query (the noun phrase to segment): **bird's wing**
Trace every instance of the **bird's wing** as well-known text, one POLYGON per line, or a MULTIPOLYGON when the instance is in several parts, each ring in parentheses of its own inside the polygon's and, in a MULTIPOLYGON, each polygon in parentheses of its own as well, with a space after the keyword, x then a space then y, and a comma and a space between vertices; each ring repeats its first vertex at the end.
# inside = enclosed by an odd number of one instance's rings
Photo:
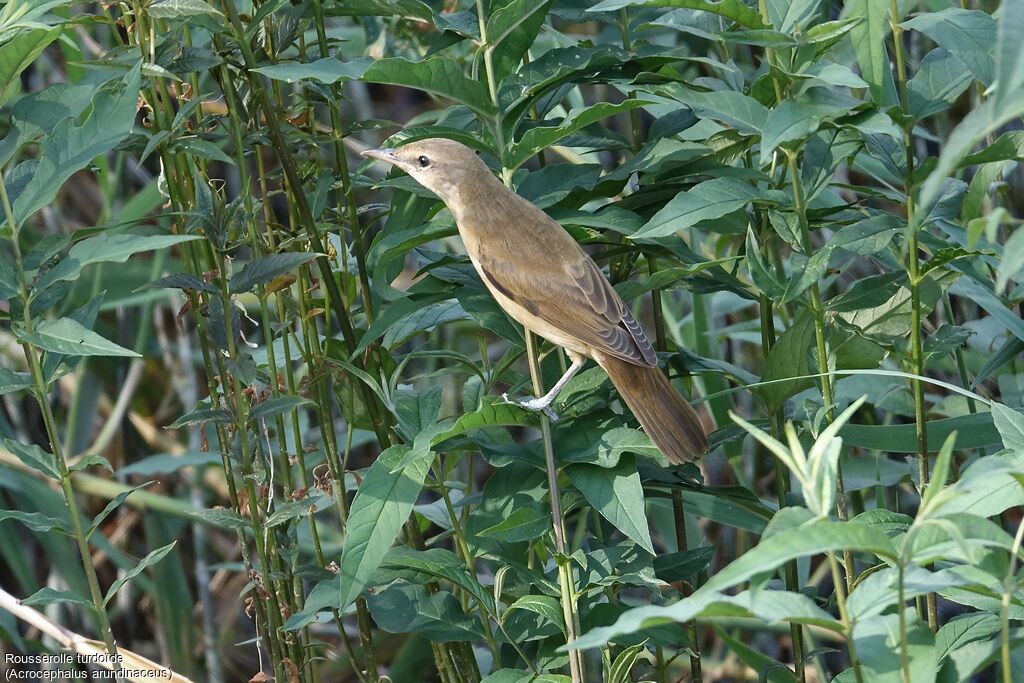
POLYGON ((478 258, 481 274, 492 286, 510 299, 550 325, 590 347, 635 365, 654 366, 657 362, 653 348, 633 315, 592 259, 577 246, 569 253, 549 254, 531 269, 515 266, 495 253, 481 253, 478 258))

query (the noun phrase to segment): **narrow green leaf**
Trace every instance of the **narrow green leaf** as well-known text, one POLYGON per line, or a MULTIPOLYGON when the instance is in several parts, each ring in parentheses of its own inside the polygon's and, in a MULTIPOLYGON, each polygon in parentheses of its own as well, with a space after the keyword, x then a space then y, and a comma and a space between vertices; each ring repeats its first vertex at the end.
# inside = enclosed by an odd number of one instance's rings
POLYGON ((561 606, 558 600, 550 596, 538 595, 527 595, 519 598, 509 606, 502 616, 503 622, 513 610, 520 609, 537 614, 556 626, 565 634, 565 625, 561 606))
POLYGON ((860 70, 861 77, 868 83, 873 101, 881 108, 896 104, 898 100, 886 47, 886 40, 889 33, 890 21, 889 12, 890 4, 888 0, 850 0, 844 4, 844 18, 858 18, 864 20, 852 27, 850 33, 860 70))
POLYGON ((31 387, 33 383, 31 377, 28 373, 18 372, 12 371, 6 368, 0 367, 0 395, 17 392, 31 387))
POLYGON ((40 321, 32 333, 21 335, 21 340, 48 352, 74 356, 95 356, 140 357, 138 353, 120 346, 95 333, 71 318, 61 318, 40 321))
POLYGON ((315 404, 312 400, 304 397, 289 395, 282 395, 275 398, 270 398, 255 406, 249 413, 250 419, 257 420, 270 418, 280 414, 288 413, 298 408, 315 404))
POLYGON ((111 585, 104 598, 103 604, 105 607, 117 593, 121 587, 148 568, 154 565, 166 556, 176 546, 176 541, 156 549, 148 554, 133 568, 120 577, 111 585))
POLYGON ((661 209, 642 227, 629 237, 633 240, 650 239, 664 237, 693 226, 701 221, 718 218, 742 208, 752 201, 765 198, 764 194, 753 185, 734 178, 724 177, 705 181, 686 191, 680 193, 661 209))
POLYGON ((20 522, 33 531, 41 533, 48 533, 52 531, 56 531, 64 534, 71 535, 68 525, 63 521, 37 512, 26 512, 18 510, 0 510, 0 521, 8 519, 13 519, 20 522))
POLYGON ((344 62, 336 58, 328 57, 309 62, 283 62, 268 66, 253 68, 254 71, 275 80, 293 83, 302 80, 313 80, 326 84, 361 79, 373 61, 372 57, 364 57, 355 58, 344 62))
POLYGON ((221 12, 202 0, 159 0, 147 6, 147 12, 151 17, 163 19, 171 19, 190 16, 205 15, 223 16, 221 12))
POLYGON ((587 10, 591 12, 609 12, 632 6, 639 7, 666 7, 690 9, 709 12, 723 16, 749 28, 757 29, 766 28, 759 14, 747 4, 740 0, 603 0, 587 10))

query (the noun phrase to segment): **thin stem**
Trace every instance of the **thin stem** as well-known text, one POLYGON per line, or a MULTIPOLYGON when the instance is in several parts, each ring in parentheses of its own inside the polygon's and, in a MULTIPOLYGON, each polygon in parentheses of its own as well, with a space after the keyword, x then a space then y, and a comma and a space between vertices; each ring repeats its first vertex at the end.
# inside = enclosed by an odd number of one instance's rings
POLYGON ((827 554, 831 570, 840 617, 847 639, 848 652, 856 683, 864 683, 863 674, 861 670, 853 633, 853 625, 849 618, 846 603, 846 592, 839 567, 839 563, 832 552, 827 554))
MULTIPOLYGON (((919 227, 915 221, 914 180, 913 119, 909 112, 906 66, 902 37, 903 30, 899 23, 900 14, 896 0, 890 0, 890 20, 893 37, 897 80, 901 111, 903 115, 902 128, 904 136, 905 162, 904 192, 905 196, 908 228, 907 263, 911 301, 910 346, 912 371, 914 375, 923 376, 924 360, 922 326, 921 281, 918 237, 919 227)), ((914 378, 911 382, 915 411, 915 428, 917 444, 919 486, 921 491, 925 490, 929 479, 928 444, 926 426, 927 420, 923 382, 914 378)), ((938 631, 937 594, 930 591, 926 597, 927 620, 932 632, 938 631)))
MULTIPOLYGON (((121 669, 120 661, 117 657, 117 648, 106 611, 98 578, 93 565, 88 543, 77 504, 55 419, 48 399, 49 389, 35 347, 27 342, 22 342, 21 346, 28 362, 33 383, 33 393, 42 415, 47 436, 50 442, 73 532, 78 548, 90 593, 94 613, 108 653, 117 661, 116 668, 119 673, 121 669)), ((31 304, 19 241, 19 227, 16 222, 3 177, 2 169, 0 169, 0 198, 7 223, 10 228, 20 302, 22 306, 25 335, 31 334, 34 326, 31 314, 31 304)))

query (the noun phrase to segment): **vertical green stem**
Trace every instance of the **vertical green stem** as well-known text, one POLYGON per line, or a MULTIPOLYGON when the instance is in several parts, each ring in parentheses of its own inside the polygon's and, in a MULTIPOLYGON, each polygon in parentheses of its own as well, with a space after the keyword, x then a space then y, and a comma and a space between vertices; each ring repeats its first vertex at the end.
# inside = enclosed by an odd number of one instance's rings
MULTIPOLYGON (((22 342, 21 346, 28 362, 33 383, 33 393, 42 415, 47 436, 50 442, 71 524, 88 585, 94 613, 108 654, 116 658, 118 652, 105 607, 104 599, 90 554, 88 541, 77 504, 54 415, 48 400, 49 389, 36 349, 30 343, 22 342)), ((20 249, 19 230, 7 192, 1 168, 0 170, 0 200, 11 235, 20 301, 23 311, 24 334, 31 334, 34 326, 31 314, 31 302, 20 249)), ((115 669, 120 672, 122 666, 118 662, 115 669)))
MULTIPOLYGON (((909 111, 906 65, 902 39, 903 31, 899 24, 900 15, 897 0, 890 0, 890 20, 893 39, 900 107, 903 118, 901 127, 904 135, 905 163, 904 194, 905 192, 908 230, 907 241, 907 265, 911 298, 910 349, 912 373, 920 378, 924 372, 924 358, 922 328, 922 308, 920 287, 923 279, 920 272, 918 234, 920 229, 916 221, 913 174, 914 170, 913 131, 914 120, 909 111)), ((926 427, 927 419, 923 383, 916 378, 911 381, 915 412, 915 427, 918 456, 918 475, 920 490, 924 491, 929 479, 928 446, 926 427)), ((933 591, 926 595, 927 621, 933 632, 938 631, 937 595, 933 591)))

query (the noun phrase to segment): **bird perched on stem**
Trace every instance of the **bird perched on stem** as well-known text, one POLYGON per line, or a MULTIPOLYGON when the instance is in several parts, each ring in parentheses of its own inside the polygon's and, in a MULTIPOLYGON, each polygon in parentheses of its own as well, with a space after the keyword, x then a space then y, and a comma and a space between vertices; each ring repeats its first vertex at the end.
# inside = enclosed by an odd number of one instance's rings
POLYGON ((504 186, 469 147, 448 139, 423 139, 398 148, 368 149, 362 154, 394 165, 439 196, 452 213, 469 256, 483 282, 505 312, 534 333, 565 349, 573 364, 545 396, 518 403, 527 410, 542 411, 555 419, 550 403, 590 357, 601 366, 654 443, 673 464, 699 459, 708 448, 707 438, 695 410, 681 397, 658 368, 655 352, 636 319, 593 260, 561 226, 533 204, 504 186))

